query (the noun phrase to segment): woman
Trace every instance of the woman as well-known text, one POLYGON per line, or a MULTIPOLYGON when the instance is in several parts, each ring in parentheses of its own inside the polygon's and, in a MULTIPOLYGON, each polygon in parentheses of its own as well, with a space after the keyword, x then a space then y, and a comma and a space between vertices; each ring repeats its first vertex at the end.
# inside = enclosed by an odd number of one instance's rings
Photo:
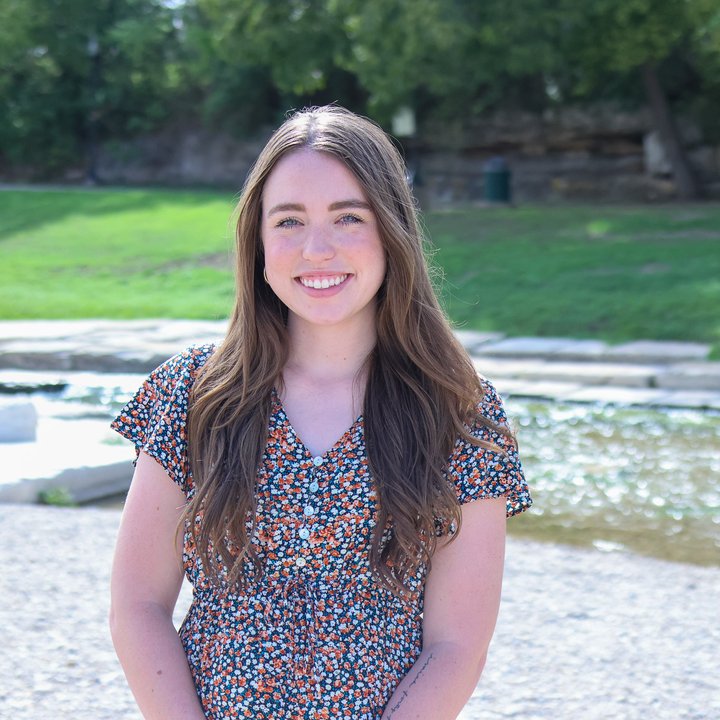
POLYGON ((455 719, 478 682, 494 627, 500 597, 506 516, 526 509, 531 503, 500 400, 490 385, 479 377, 451 332, 433 293, 402 160, 389 138, 373 123, 335 106, 293 114, 272 136, 246 181, 237 212, 237 298, 227 337, 220 346, 193 347, 155 370, 113 425, 135 443, 139 457, 120 528, 113 571, 111 625, 117 652, 144 718, 352 718, 358 720, 455 719), (194 586, 194 601, 178 635, 170 621, 184 573, 194 586))

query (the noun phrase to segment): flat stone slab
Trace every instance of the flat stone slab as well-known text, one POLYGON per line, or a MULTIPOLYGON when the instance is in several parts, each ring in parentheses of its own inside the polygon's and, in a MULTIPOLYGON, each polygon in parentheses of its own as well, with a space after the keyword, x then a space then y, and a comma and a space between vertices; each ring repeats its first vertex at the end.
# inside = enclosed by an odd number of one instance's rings
POLYGON ((117 437, 109 428, 109 421, 84 419, 70 422, 62 419, 40 417, 36 442, 8 443, 0 445, 3 458, 3 471, 0 475, 0 503, 36 503, 42 491, 59 490, 66 491, 74 502, 84 502, 123 492, 128 488, 133 473, 132 462, 134 456, 131 445, 117 437))
POLYGON ((586 339, 584 340, 572 340, 569 344, 558 349, 551 357, 551 359, 575 361, 580 360, 594 361, 604 359, 608 348, 608 344, 600 340, 586 339))
POLYGON ((37 372, 18 370, 0 370, 0 394, 12 394, 42 392, 58 392, 64 389, 67 385, 67 381, 62 379, 61 374, 53 374, 45 372, 37 372))
POLYGON ((648 363, 689 360, 705 360, 710 352, 710 345, 697 343, 662 341, 639 340, 609 347, 606 352, 607 357, 617 361, 624 361, 648 363))
POLYGON ((651 404, 656 404, 665 407, 670 407, 694 409, 720 410, 720 392, 698 391, 692 390, 670 391, 664 390, 662 395, 658 398, 657 402, 651 402, 651 404))
POLYGON ((673 389, 714 390, 720 390, 720 362, 686 362, 667 366, 657 375, 656 382, 658 387, 673 389))
POLYGON ((503 333, 495 332, 483 332, 471 330, 456 330, 454 333, 462 345, 470 354, 482 352, 484 347, 490 344, 495 343, 504 337, 503 333))
MULTIPOLYGON (((108 321, 99 319, 89 319, 87 320, 26 320, 0 321, 0 342, 19 339, 23 340, 56 339, 66 337, 76 337, 82 334, 87 334, 102 330, 109 327, 108 321)), ((133 321, 138 331, 149 325, 148 321, 133 321)), ((112 326, 120 328, 124 321, 113 321, 112 326)))
MULTIPOLYGON (((642 340, 612 347, 599 340, 562 338, 505 337, 502 333, 459 330, 456 335, 473 357, 478 371, 493 380, 507 379, 533 382, 634 387, 658 387, 670 390, 684 389, 713 392, 720 389, 720 362, 699 360, 707 355, 709 346, 696 343, 679 343, 642 340)), ((209 321, 149 319, 136 321, 75 320, 71 321, 0 321, 0 368, 64 372, 79 371, 148 373, 171 356, 194 344, 223 341, 228 320, 209 321)))
POLYGON ((553 381, 586 385, 615 385, 637 387, 647 387, 653 385, 655 376, 662 370, 662 366, 594 362, 568 362, 530 359, 520 360, 484 356, 474 358, 474 364, 479 373, 490 378, 499 377, 510 377, 515 379, 553 381))
POLYGON ((513 337, 486 344, 483 348, 484 353, 500 357, 509 355, 515 357, 529 356, 536 357, 550 357, 564 348, 568 348, 576 341, 566 338, 513 337))
MULTIPOLYGON (((531 398, 535 398, 549 400, 564 400, 581 390, 581 384, 547 381, 539 381, 513 380, 505 393, 509 396, 531 398)), ((504 387, 501 383, 499 387, 504 387)))
POLYGON ((609 386, 594 386, 580 389, 567 395, 563 399, 570 402, 586 402, 619 405, 662 405, 663 397, 667 395, 666 391, 650 388, 640 388, 609 386))

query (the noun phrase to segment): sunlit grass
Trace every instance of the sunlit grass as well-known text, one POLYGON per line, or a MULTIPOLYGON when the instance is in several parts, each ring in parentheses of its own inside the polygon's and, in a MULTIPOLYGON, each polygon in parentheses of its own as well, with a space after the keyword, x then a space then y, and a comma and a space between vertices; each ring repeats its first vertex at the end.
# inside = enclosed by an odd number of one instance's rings
MULTIPOLYGON (((424 219, 445 278, 439 289, 452 319, 465 328, 502 331, 510 335, 595 337, 613 341, 641 338, 686 340, 714 343, 716 355, 720 346, 720 205, 675 205, 659 207, 543 207, 499 208, 429 213, 424 219)), ((234 199, 230 193, 150 190, 75 190, 59 191, 0 191, 0 314, 1 318, 164 317, 187 318, 221 318, 229 314, 234 290, 231 268, 232 234, 229 221, 234 199)))

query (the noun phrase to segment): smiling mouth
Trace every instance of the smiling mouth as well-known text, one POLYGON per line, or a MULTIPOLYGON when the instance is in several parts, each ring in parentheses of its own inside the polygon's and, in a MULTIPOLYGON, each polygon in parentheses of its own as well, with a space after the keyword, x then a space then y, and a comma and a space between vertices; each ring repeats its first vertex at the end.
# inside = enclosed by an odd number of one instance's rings
POLYGON ((320 278, 311 278, 299 277, 298 280, 304 287, 315 289, 325 289, 339 285, 345 281, 348 277, 348 273, 335 276, 320 278))

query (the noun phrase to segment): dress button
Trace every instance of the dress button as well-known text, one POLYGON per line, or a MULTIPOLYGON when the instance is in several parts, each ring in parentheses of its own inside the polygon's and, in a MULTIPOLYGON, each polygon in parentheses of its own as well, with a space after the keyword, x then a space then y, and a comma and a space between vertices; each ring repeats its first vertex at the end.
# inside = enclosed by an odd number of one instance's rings
POLYGON ((310 532, 308 528, 302 527, 299 531, 299 537, 304 540, 308 539, 310 535, 310 532))
POLYGON ((319 488, 319 484, 315 481, 314 481, 309 484, 309 488, 310 492, 317 492, 319 488))
POLYGON ((304 557, 300 557, 296 558, 295 563, 297 567, 303 567, 306 565, 306 561, 304 557))
POLYGON ((323 463, 323 458, 319 456, 315 456, 312 461, 314 466, 317 467, 321 466, 323 463))
POLYGON ((315 513, 315 509, 311 506, 307 505, 309 506, 305 506, 303 511, 306 516, 311 516, 315 513))

